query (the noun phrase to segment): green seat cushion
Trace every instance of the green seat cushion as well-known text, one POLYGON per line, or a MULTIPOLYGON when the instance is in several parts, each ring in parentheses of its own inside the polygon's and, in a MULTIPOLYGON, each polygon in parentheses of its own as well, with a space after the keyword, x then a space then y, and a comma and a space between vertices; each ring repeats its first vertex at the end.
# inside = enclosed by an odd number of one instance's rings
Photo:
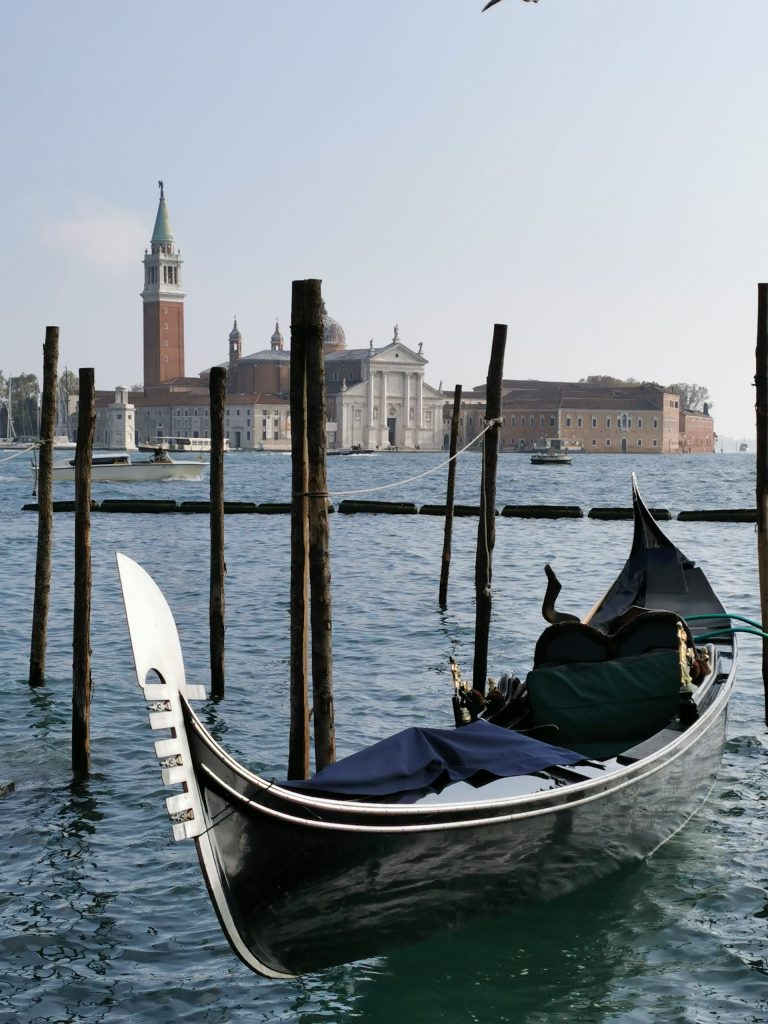
POLYGON ((581 752, 584 744, 620 750, 650 736, 666 726, 678 711, 681 687, 679 659, 676 651, 659 651, 596 663, 542 666, 529 672, 527 682, 533 726, 552 724, 558 726, 557 743, 581 752))

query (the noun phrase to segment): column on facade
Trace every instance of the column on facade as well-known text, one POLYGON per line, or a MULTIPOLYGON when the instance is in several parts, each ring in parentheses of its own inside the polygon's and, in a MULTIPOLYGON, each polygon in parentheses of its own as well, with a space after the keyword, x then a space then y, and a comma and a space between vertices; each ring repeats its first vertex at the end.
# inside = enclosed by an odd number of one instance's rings
POLYGON ((421 428, 423 425, 423 372, 417 372, 416 391, 416 424, 417 428, 421 428))
POLYGON ((404 387, 403 385, 404 400, 403 404, 404 412, 404 424, 402 433, 404 444, 407 445, 410 438, 410 430, 411 426, 410 417, 410 371, 404 369, 403 373, 404 387))
POLYGON ((367 384, 367 417, 366 415, 367 435, 366 444, 369 445, 373 443, 373 418, 374 396, 374 372, 369 366, 369 374, 367 384))
POLYGON ((379 422, 380 431, 379 436, 379 443, 388 443, 387 416, 387 371, 381 370, 381 400, 379 422))

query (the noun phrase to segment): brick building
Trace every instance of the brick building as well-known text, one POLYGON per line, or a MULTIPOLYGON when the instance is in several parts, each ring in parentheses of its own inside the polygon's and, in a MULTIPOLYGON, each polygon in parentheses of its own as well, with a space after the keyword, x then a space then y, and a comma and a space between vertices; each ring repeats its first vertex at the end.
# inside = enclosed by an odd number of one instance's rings
MULTIPOLYGON (((501 446, 504 451, 535 451, 553 447, 596 453, 712 453, 715 449, 714 424, 706 406, 702 412, 683 409, 678 395, 653 383, 600 386, 586 383, 504 380, 503 385, 501 446)), ((484 387, 479 387, 462 403, 461 442, 466 444, 483 429, 485 405, 484 387)), ((446 403, 444 410, 444 446, 448 446, 445 432, 450 422, 452 406, 446 403)))

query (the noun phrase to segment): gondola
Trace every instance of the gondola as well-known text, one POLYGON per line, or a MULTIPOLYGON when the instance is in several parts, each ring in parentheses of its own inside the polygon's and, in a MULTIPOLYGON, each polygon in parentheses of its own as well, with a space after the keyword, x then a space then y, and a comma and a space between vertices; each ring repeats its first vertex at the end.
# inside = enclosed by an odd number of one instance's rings
POLYGON ((305 782, 280 782, 253 774, 227 754, 196 717, 189 701, 205 698, 204 688, 186 683, 181 649, 173 617, 159 588, 137 563, 118 553, 117 558, 137 674, 154 729, 171 731, 155 744, 165 783, 182 789, 166 800, 175 840, 193 839, 213 905, 232 950, 255 972, 279 979, 373 956, 535 900, 551 899, 646 858, 680 829, 710 794, 720 763, 736 663, 736 643, 725 612, 702 571, 667 539, 640 498, 633 478, 634 533, 630 554, 615 582, 583 620, 555 610, 558 582, 551 571, 542 611, 548 623, 536 641, 532 668, 523 681, 503 676, 485 695, 473 692, 454 669, 455 729, 409 729, 332 765, 305 782))

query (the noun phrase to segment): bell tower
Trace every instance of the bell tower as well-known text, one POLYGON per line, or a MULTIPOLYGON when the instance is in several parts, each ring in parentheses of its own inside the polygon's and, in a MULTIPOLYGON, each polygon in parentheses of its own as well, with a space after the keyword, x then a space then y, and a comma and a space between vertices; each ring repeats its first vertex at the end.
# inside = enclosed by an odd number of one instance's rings
POLYGON ((144 387, 161 384, 185 375, 184 360, 184 313, 181 269, 182 265, 181 254, 177 252, 165 202, 163 182, 159 180, 160 198, 150 248, 144 254, 144 288, 141 294, 143 302, 143 335, 144 387))

